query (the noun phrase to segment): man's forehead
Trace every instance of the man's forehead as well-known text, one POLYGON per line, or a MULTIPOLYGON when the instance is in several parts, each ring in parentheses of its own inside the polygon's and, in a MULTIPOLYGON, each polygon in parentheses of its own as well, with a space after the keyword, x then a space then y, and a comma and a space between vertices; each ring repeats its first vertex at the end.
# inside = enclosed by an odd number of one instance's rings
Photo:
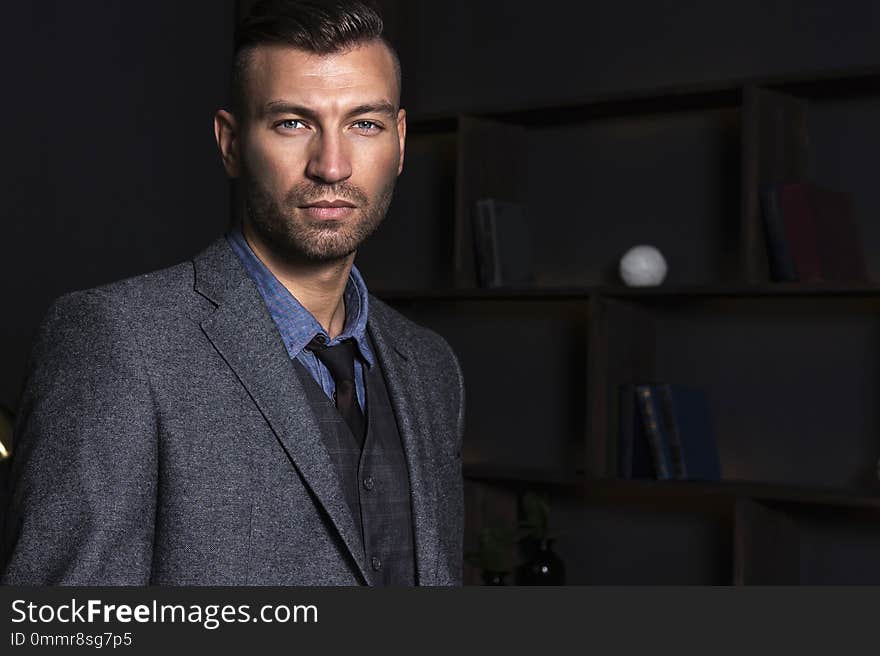
POLYGON ((287 97, 291 100, 303 101, 309 96, 319 96, 323 93, 332 92, 339 94, 349 93, 353 96, 366 93, 373 97, 382 96, 396 105, 398 91, 393 59, 387 47, 381 41, 374 41, 345 50, 327 54, 319 54, 284 45, 260 45, 253 51, 249 64, 249 95, 257 106, 274 99, 287 97))

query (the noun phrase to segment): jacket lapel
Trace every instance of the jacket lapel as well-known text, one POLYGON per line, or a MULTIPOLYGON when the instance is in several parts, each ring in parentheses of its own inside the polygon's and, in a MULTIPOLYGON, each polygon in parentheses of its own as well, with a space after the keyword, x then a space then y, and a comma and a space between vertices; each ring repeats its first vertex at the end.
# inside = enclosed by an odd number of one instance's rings
POLYGON ((405 346, 407 341, 403 335, 386 334, 387 327, 378 315, 376 304, 371 304, 368 327, 377 351, 376 355, 385 375, 385 381, 393 407, 406 459, 410 480, 418 581, 420 585, 435 585, 439 538, 437 530, 437 512, 436 485, 430 470, 432 459, 428 429, 429 424, 424 414, 423 406, 412 397, 412 390, 423 389, 412 359, 405 346))
POLYGON ((217 305, 216 310, 200 322, 202 330, 236 375, 263 415, 301 477, 326 511, 347 547, 365 582, 369 581, 366 570, 362 540, 344 498, 343 491, 335 469, 321 437, 318 421, 308 404, 296 400, 306 399, 306 393, 262 298, 225 239, 221 239, 194 260, 197 291, 217 305))

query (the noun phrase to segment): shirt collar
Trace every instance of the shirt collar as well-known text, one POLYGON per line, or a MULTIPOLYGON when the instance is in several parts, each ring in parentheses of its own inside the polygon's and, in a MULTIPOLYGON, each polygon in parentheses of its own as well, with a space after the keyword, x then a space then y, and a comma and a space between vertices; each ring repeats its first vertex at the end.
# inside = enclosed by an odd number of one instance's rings
POLYGON ((369 294, 365 283, 358 269, 353 265, 343 294, 346 316, 343 331, 332 340, 319 323, 281 283, 255 254, 246 240, 241 229, 238 225, 225 236, 262 296, 272 317, 278 328, 290 357, 295 359, 308 343, 317 335, 323 335, 329 347, 348 339, 353 339, 364 361, 371 368, 375 362, 366 334, 369 305, 369 294))

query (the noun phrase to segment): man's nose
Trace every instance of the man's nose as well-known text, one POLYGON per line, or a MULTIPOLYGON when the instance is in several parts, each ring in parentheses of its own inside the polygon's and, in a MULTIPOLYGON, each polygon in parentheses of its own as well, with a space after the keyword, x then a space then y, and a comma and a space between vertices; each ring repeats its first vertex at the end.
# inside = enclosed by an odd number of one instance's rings
POLYGON ((314 140, 306 172, 308 177, 315 181, 331 184, 340 182, 349 178, 352 173, 351 161, 345 140, 339 135, 324 133, 317 136, 314 140))

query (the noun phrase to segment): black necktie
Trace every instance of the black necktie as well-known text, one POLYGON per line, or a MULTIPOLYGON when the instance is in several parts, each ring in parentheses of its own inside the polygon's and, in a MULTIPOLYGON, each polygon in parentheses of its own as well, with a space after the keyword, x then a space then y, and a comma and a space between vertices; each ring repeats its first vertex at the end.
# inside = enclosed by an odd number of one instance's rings
POLYGON ((362 447, 365 435, 365 422, 363 413, 358 402, 354 377, 355 343, 351 340, 346 340, 335 346, 328 347, 319 342, 316 337, 307 346, 326 367, 335 381, 336 391, 334 396, 337 409, 350 428, 357 440, 358 444, 362 447))

